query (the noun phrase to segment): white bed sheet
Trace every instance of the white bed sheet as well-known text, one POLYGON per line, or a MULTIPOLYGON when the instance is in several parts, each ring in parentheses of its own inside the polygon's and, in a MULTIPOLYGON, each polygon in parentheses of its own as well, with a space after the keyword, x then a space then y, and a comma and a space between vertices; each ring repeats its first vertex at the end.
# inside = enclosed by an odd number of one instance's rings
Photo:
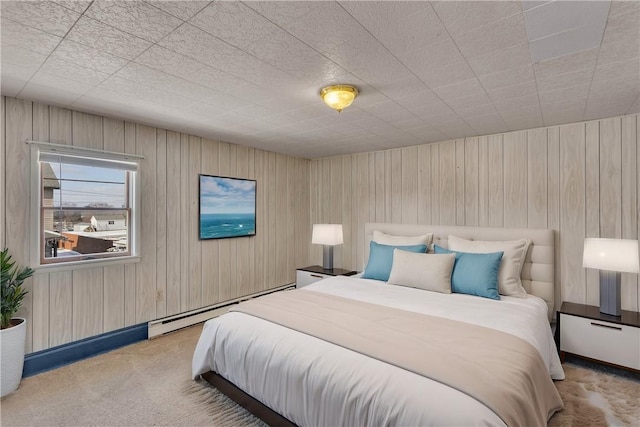
MULTIPOLYGON (((300 426, 337 425, 480 425, 504 426, 502 420, 488 408, 473 398, 448 386, 352 351, 249 315, 233 312, 211 320, 206 323, 194 353, 192 371, 194 379, 208 371, 217 372, 243 390, 300 426)), ((544 300, 531 296, 527 299, 504 297, 499 301, 458 294, 441 294, 368 280, 340 276, 317 282, 298 291, 311 290, 490 327, 521 337, 538 349, 554 379, 564 378, 547 318, 547 308, 544 300)))

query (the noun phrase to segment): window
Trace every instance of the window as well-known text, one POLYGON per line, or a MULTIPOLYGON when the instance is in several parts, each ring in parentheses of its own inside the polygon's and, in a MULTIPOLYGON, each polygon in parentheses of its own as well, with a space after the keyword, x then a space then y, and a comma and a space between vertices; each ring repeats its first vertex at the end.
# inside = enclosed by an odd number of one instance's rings
POLYGON ((39 265, 85 261, 107 258, 129 257, 136 254, 135 247, 136 211, 135 193, 138 159, 131 156, 41 143, 35 143, 34 164, 37 174, 37 192, 38 213, 34 221, 38 229, 37 243, 38 253, 36 258, 39 265))

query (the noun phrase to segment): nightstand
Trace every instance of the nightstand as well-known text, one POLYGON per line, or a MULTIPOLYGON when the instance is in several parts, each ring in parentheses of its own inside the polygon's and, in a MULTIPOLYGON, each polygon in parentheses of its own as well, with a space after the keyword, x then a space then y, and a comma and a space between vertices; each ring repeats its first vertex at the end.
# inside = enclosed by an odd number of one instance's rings
POLYGON ((315 265, 296 269, 296 287, 299 288, 303 287, 315 282, 329 277, 342 275, 343 276, 351 276, 358 273, 355 271, 336 268, 327 271, 320 266, 315 265))
POLYGON ((623 310, 620 317, 603 314, 599 312, 599 307, 574 303, 564 302, 561 308, 557 313, 557 327, 559 331, 559 346, 561 358, 563 358, 565 353, 569 353, 596 361, 638 371, 640 370, 640 313, 623 310))

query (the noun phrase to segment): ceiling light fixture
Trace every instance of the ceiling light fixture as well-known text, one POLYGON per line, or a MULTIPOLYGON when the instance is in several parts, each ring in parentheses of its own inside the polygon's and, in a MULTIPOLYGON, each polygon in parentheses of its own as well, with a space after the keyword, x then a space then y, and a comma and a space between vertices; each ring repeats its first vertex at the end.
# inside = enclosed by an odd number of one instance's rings
POLYGON ((351 104, 358 94, 358 90, 356 87, 349 85, 331 85, 321 89, 320 94, 321 97, 328 106, 334 109, 338 112, 340 112, 351 104))

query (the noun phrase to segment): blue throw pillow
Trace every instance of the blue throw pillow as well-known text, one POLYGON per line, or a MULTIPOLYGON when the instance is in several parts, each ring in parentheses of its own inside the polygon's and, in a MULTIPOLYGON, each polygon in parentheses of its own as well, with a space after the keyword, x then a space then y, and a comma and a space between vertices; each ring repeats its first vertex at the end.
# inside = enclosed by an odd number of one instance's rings
POLYGON ((393 262, 393 252, 395 248, 411 252, 425 253, 427 248, 425 245, 396 246, 379 244, 371 240, 369 259, 362 278, 372 279, 384 281, 388 281, 393 262))
POLYGON ((499 300, 500 296, 498 292, 498 275, 503 254, 503 252, 487 253, 470 253, 454 251, 443 248, 434 244, 434 250, 436 254, 442 254, 451 253, 455 254, 456 258, 452 274, 451 282, 452 292, 479 296, 492 299, 499 300))

